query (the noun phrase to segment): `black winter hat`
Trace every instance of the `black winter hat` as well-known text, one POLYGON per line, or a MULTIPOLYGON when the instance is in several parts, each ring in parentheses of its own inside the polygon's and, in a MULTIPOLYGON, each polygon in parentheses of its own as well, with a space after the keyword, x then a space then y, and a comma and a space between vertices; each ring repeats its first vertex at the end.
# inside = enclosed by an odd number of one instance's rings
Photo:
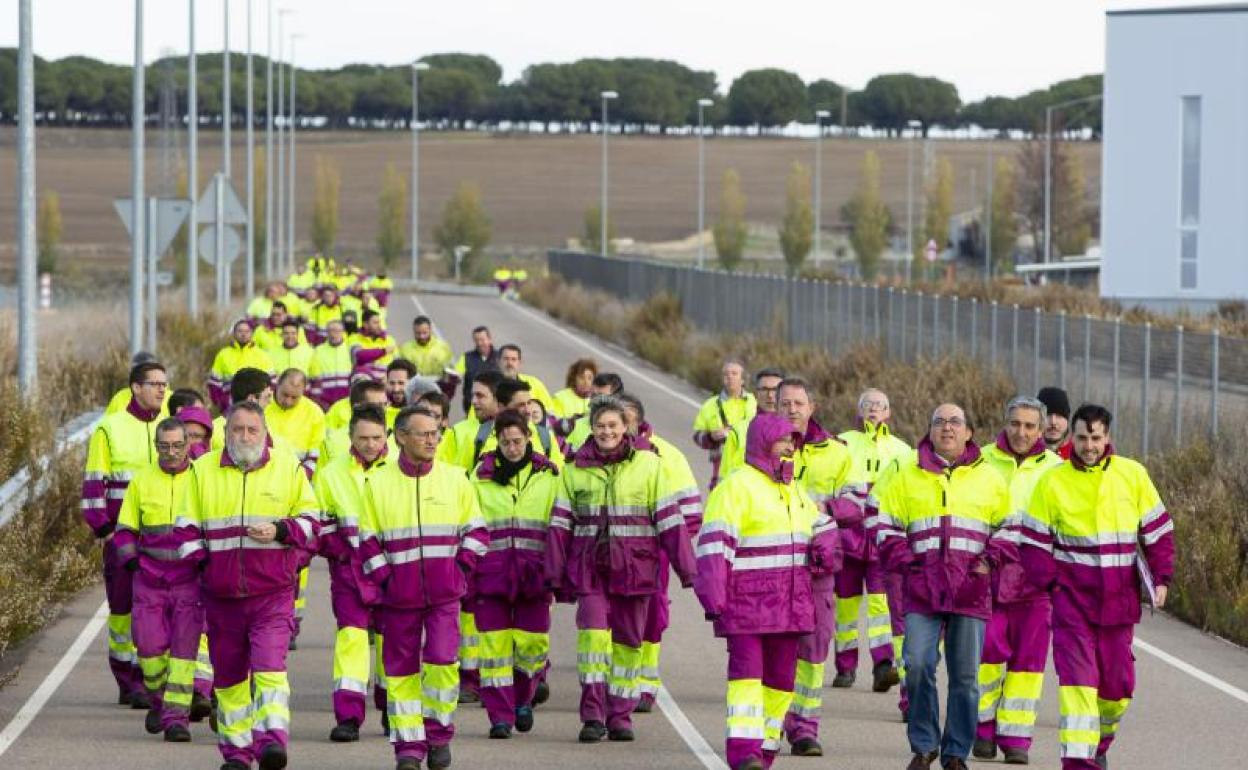
POLYGON ((1036 398, 1044 404, 1048 413, 1062 416, 1069 419, 1071 414, 1071 408, 1068 395, 1064 389, 1049 386, 1041 388, 1036 398))

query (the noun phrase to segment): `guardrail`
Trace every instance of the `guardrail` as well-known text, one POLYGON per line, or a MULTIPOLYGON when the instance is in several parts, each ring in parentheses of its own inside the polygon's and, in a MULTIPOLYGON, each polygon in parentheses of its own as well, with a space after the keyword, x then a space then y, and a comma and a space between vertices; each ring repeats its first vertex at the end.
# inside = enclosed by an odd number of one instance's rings
POLYGON ((5 526, 21 509, 27 502, 43 494, 47 487, 46 470, 54 458, 86 442, 102 414, 103 410, 95 410, 75 417, 59 430, 52 452, 36 461, 34 468, 28 466, 21 469, 0 486, 0 527, 5 526))

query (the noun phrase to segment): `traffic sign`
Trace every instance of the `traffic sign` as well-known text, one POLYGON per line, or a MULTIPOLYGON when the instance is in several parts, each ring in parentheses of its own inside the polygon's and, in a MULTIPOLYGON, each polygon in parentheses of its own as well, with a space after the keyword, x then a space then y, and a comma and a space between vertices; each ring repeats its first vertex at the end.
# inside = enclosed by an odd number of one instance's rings
POLYGON ((158 287, 171 287, 174 283, 174 273, 171 271, 158 271, 155 275, 155 281, 158 287))
MULTIPOLYGON (((223 222, 228 225, 242 225, 247 223, 247 213, 239 197, 227 179, 222 178, 224 204, 223 208, 224 212, 223 222)), ((197 204, 197 216, 199 224, 213 224, 217 221, 216 178, 222 175, 218 174, 214 176, 213 183, 209 184, 197 204)))
MULTIPOLYGON (((198 239, 198 245, 200 256, 208 265, 216 265, 216 234, 215 227, 207 227, 202 230, 198 239)), ((234 227, 224 227, 225 260, 226 264, 232 263, 240 256, 243 246, 243 240, 234 227)))
MULTIPOLYGON (((191 205, 190 200, 176 199, 157 199, 156 204, 156 217, 155 242, 150 245, 158 259, 166 251, 189 214, 191 205)), ((132 235, 133 224, 132 219, 133 207, 129 198, 114 199, 114 206, 128 232, 132 235)))

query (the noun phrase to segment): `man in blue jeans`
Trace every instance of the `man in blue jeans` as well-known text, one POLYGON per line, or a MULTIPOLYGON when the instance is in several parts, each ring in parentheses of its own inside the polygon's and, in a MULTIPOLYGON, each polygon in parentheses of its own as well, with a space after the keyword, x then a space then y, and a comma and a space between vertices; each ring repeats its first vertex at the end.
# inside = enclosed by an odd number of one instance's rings
POLYGON ((981 457, 977 445, 972 441, 973 429, 963 409, 953 404, 943 404, 933 412, 929 434, 919 443, 915 457, 896 463, 876 481, 866 515, 878 517, 877 541, 882 565, 904 577, 906 634, 903 651, 910 702, 908 734, 913 756, 907 770, 926 770, 938 756, 945 770, 964 770, 974 740, 978 715, 978 669, 986 622, 991 616, 991 573, 1007 560, 1017 560, 1018 524, 1010 515, 1008 488, 999 473, 981 457), (942 634, 949 682, 948 714, 942 735, 936 677, 942 634))

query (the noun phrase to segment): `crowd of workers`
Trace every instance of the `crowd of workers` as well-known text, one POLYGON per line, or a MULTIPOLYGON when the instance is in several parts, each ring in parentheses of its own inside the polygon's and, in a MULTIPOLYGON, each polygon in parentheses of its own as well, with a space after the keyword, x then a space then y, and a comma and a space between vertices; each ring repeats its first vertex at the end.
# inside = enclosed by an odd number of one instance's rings
POLYGON ((1066 393, 1054 387, 1004 404, 1002 431, 981 446, 969 414, 953 402, 937 406, 914 448, 893 433, 888 394, 870 388, 857 399, 857 423, 838 435, 816 420, 820 395, 799 375, 727 361, 721 391, 707 400, 692 423, 692 438, 710 456, 711 484, 704 497, 685 456, 646 420, 646 404, 588 358, 571 362, 563 389, 553 394, 524 367, 518 345, 495 346, 489 328, 472 330, 472 347, 456 358, 425 315, 414 319, 411 339, 400 344, 386 329, 390 282, 319 258, 250 304, 207 374, 207 393, 171 387, 165 366, 142 354, 90 440, 82 493, 83 516, 104 547, 109 662, 122 704, 145 712, 144 727, 170 742, 191 741, 189 722, 210 720, 227 770, 286 767, 290 716, 286 655, 297 647, 311 561, 326 558, 336 630, 333 658, 333 742, 358 741, 370 694, 400 770, 449 768, 458 703, 481 702, 494 740, 533 730, 535 708, 547 699, 552 602, 574 602, 581 742, 633 741, 632 715, 654 707, 673 571, 682 588, 692 588, 728 654, 726 758, 732 770, 768 769, 786 741, 795 756, 817 757, 826 663, 832 652, 835 688, 853 687, 862 645, 872 658, 871 689, 884 694, 896 686, 913 756, 908 768, 965 768, 970 755, 1027 765, 1050 648, 1058 677, 1062 767, 1102 769, 1133 690, 1132 633, 1141 613, 1141 590, 1162 606, 1173 567, 1173 525, 1142 465, 1113 451, 1109 411, 1086 403, 1072 412, 1066 393), (943 656, 948 672, 947 712, 941 725, 935 670, 943 656), (452 400, 461 387, 464 418, 451 425, 452 400))

